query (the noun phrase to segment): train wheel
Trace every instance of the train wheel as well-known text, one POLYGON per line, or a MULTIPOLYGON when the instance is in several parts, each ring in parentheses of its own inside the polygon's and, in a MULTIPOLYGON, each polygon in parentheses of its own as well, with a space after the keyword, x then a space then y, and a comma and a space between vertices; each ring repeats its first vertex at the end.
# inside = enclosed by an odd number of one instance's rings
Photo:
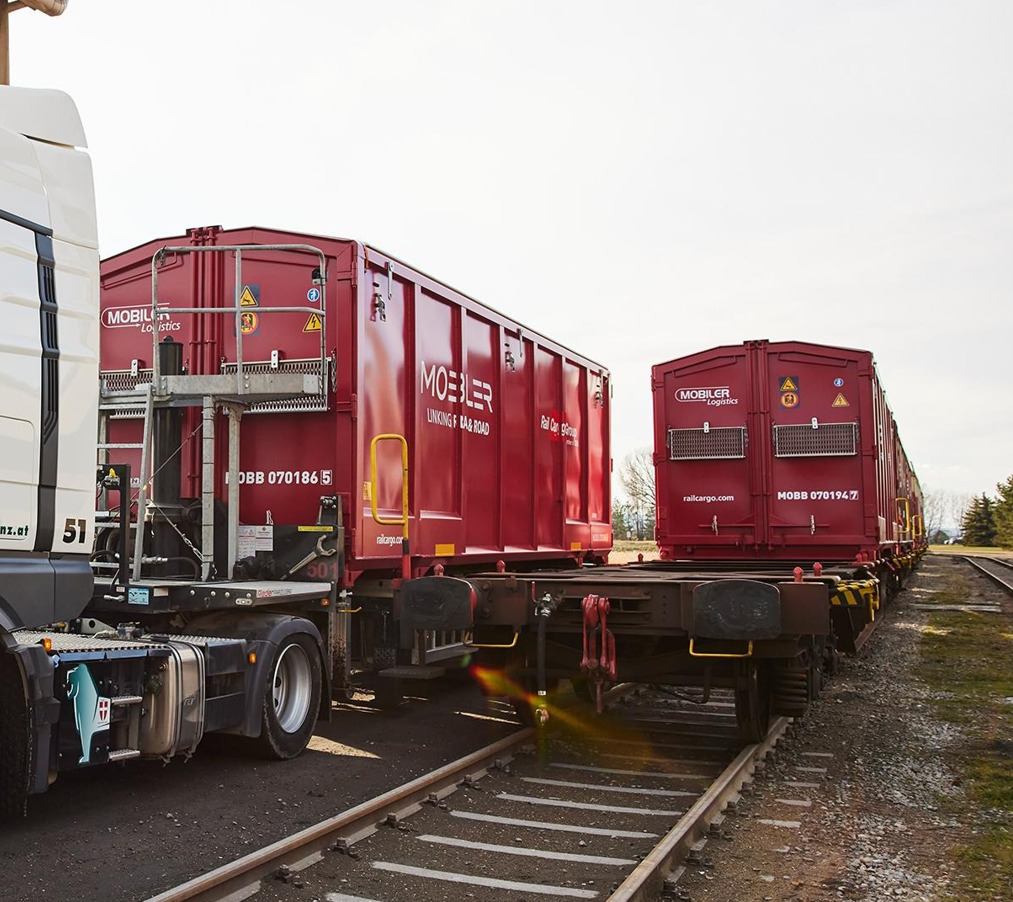
POLYGON ((262 727, 258 742, 259 748, 266 756, 277 759, 288 759, 296 756, 306 747, 315 726, 321 695, 321 662, 316 645, 307 634, 292 634, 281 641, 271 664, 262 705, 262 727))
POLYGON ((737 722, 741 739, 746 743, 757 743, 765 738, 769 725, 771 705, 769 681, 766 669, 752 661, 748 661, 740 669, 736 680, 735 697, 735 706, 737 722))

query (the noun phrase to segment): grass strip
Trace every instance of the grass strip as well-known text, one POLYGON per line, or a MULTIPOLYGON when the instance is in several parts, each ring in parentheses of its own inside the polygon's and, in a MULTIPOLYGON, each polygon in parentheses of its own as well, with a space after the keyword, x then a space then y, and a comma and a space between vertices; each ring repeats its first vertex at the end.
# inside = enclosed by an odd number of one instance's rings
MULTIPOLYGON (((930 614, 921 638, 918 674, 936 694, 931 703, 940 719, 959 725, 965 741, 949 762, 965 784, 968 797, 977 812, 972 821, 974 841, 953 851, 960 871, 953 898, 969 902, 1013 899, 1013 615, 938 611, 930 614)), ((925 601, 943 604, 962 603, 972 594, 966 577, 954 577, 925 601)), ((954 814, 966 816, 967 811, 953 810, 954 814)))

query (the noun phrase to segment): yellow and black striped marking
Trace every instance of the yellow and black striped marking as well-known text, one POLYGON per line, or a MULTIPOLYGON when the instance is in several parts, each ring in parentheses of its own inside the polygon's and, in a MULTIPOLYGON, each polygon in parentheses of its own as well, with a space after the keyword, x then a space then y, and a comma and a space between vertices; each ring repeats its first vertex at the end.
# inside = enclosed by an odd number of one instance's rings
POLYGON ((880 608, 879 580, 873 578, 865 580, 839 584, 830 595, 830 601, 832 606, 863 607, 869 610, 870 619, 874 619, 874 612, 880 608))

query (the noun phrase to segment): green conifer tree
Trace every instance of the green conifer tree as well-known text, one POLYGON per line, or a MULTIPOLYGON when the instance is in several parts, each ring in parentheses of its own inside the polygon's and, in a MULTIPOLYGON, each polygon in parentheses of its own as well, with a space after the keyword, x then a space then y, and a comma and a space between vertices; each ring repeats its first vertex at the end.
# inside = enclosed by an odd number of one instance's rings
POLYGON ((970 507, 965 514, 962 525, 963 533, 963 541, 965 545, 990 547, 995 544, 996 528, 993 513, 993 506, 991 500, 983 493, 980 498, 975 498, 970 507))
POLYGON ((995 543, 1005 548, 1013 548, 1013 474, 1004 481, 997 485, 998 497, 993 506, 992 510, 995 526, 995 543))

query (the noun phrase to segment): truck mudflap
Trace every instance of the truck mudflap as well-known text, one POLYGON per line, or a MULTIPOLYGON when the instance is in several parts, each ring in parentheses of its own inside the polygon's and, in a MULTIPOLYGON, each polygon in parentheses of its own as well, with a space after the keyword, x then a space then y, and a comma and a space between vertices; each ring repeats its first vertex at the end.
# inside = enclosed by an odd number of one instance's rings
POLYGON ((778 638, 782 633, 781 596, 777 586, 757 581, 741 579, 724 579, 699 584, 692 591, 692 621, 689 628, 689 636, 709 639, 749 641, 778 638))
POLYGON ((43 647, 18 645, 8 632, 0 631, 4 649, 0 654, 0 816, 25 816, 28 795, 44 792, 49 785, 49 757, 53 726, 59 719, 60 705, 54 694, 54 667, 43 647))
POLYGON ((473 626, 477 597, 474 587, 466 580, 443 576, 428 576, 405 581, 400 587, 395 603, 400 625, 400 642, 402 648, 411 648, 416 630, 470 630, 473 626))

